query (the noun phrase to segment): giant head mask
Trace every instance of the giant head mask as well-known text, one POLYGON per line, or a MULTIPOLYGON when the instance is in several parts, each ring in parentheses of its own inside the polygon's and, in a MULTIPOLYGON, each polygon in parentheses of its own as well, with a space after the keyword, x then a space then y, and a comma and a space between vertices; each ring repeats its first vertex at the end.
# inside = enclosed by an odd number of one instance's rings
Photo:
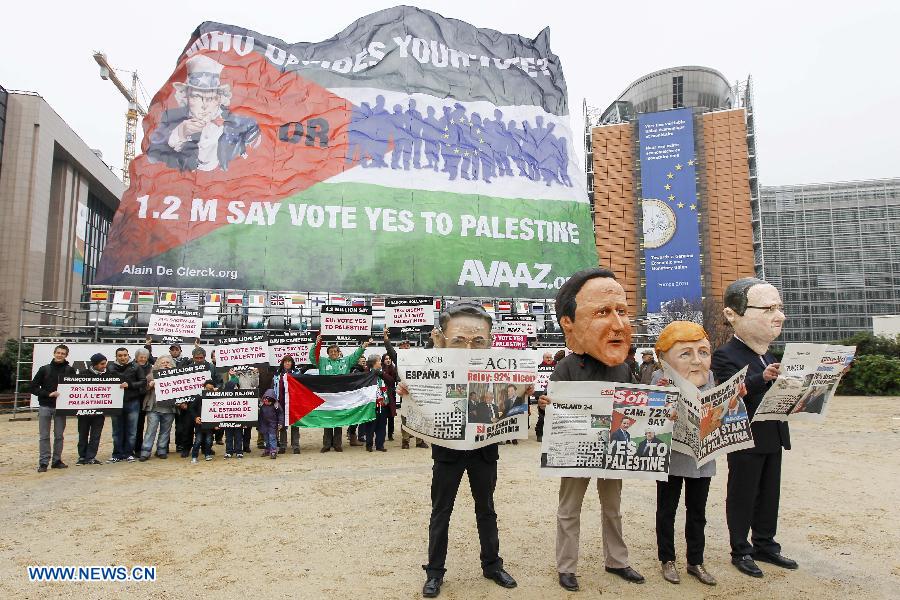
POLYGON ((723 313, 725 318, 734 329, 735 335, 760 355, 765 353, 770 345, 780 334, 785 318, 781 297, 777 289, 764 281, 756 278, 743 278, 729 285, 725 292, 723 313))
POLYGON ((492 344, 492 319, 481 305, 469 302, 461 301, 453 304, 439 315, 439 327, 432 330, 432 337, 435 347, 439 348, 478 349, 490 348, 492 344))
POLYGON ((685 321, 673 321, 666 326, 659 335, 655 348, 658 356, 680 375, 699 388, 708 383, 711 361, 711 348, 707 333, 702 326, 696 323, 685 321))
POLYGON ((575 352, 589 355, 609 366, 621 365, 627 357, 631 346, 632 329, 628 316, 626 296, 623 288, 615 279, 611 271, 599 267, 575 273, 562 287, 556 297, 557 319, 564 332, 567 346, 575 352))

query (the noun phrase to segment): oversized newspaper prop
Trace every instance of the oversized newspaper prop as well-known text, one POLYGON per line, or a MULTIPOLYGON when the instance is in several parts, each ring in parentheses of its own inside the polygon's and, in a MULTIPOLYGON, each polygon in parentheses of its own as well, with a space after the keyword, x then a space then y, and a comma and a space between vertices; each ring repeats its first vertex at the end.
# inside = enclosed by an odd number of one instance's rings
POLYGON ((407 419, 403 427, 413 435, 437 445, 460 450, 474 449, 498 442, 528 438, 528 399, 536 378, 537 358, 531 353, 505 349, 475 350, 445 349, 435 350, 412 349, 397 351, 400 377, 410 389, 410 396, 403 401, 401 413, 407 419))
POLYGON ((828 405, 835 392, 845 369, 852 361, 855 355, 856 348, 851 346, 788 343, 781 362, 781 373, 763 398, 752 421, 779 420, 783 421, 796 420, 820 422, 824 419, 828 405))
POLYGON ((613 479, 631 478, 665 480, 668 476, 672 423, 668 416, 678 397, 678 390, 674 388, 607 382, 584 382, 550 381, 548 395, 553 401, 547 406, 541 452, 541 474, 550 476, 573 477, 599 477, 613 479))
POLYGON ((157 403, 167 406, 174 406, 176 402, 180 403, 193 401, 199 397, 203 390, 204 384, 207 380, 211 379, 212 375, 206 365, 189 365, 189 366, 158 370, 154 375, 157 403))
POLYGON ((717 456, 754 446, 747 410, 739 392, 746 376, 747 366, 720 385, 702 392, 690 382, 676 373, 669 365, 662 361, 666 376, 678 387, 682 396, 677 404, 677 419, 673 428, 672 449, 695 458, 698 467, 714 460, 717 456))
POLYGON ((67 376, 61 379, 57 389, 59 395, 56 400, 56 414, 69 416, 116 415, 121 413, 123 402, 123 390, 121 386, 121 380, 117 377, 92 375, 67 376))

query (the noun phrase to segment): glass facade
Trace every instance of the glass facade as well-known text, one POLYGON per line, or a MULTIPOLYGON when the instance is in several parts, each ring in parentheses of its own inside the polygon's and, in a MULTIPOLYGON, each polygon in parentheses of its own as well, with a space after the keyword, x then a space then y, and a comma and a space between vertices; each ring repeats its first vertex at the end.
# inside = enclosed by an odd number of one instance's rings
POLYGON ((93 193, 88 194, 88 213, 86 222, 84 260, 82 280, 82 301, 86 301, 89 293, 87 287, 93 283, 100 257, 107 240, 109 230, 115 211, 104 203, 93 193))
POLYGON ((786 342, 826 342, 839 340, 861 331, 872 331, 872 315, 900 314, 900 179, 794 186, 762 187, 760 207, 762 227, 762 247, 765 258, 765 279, 781 290, 788 317, 780 340, 786 342))

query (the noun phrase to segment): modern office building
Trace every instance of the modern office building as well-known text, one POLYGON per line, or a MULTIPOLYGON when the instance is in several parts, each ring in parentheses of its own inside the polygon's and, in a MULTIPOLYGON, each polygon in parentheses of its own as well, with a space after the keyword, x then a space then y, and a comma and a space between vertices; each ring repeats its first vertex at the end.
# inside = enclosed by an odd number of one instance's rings
POLYGON ((0 230, 0 343, 17 333, 22 299, 52 299, 58 301, 78 302, 82 297, 84 285, 91 283, 110 222, 124 190, 123 184, 100 158, 37 93, 2 90, 0 94, 0 230))
POLYGON ((751 80, 732 85, 720 72, 706 67, 686 66, 661 70, 639 78, 603 111, 586 108, 586 148, 588 188, 592 204, 600 265, 610 267, 624 286, 638 323, 648 325, 652 334, 654 319, 668 310, 697 310, 704 297, 721 299, 725 287, 735 279, 763 272, 763 251, 759 224, 758 189, 751 80))
POLYGON ((839 340, 861 331, 873 331, 872 316, 900 314, 900 178, 864 181, 763 187, 760 202, 766 279, 781 290, 788 318, 782 333, 782 341, 827 342, 839 340))

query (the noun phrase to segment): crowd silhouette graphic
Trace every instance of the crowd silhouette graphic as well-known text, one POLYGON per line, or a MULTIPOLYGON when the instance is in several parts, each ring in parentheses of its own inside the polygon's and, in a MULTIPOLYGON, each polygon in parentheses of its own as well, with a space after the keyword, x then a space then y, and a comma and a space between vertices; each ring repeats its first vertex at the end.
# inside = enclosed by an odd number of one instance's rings
POLYGON ((349 146, 346 157, 347 164, 360 164, 363 168, 424 169, 447 173, 449 180, 461 179, 491 183, 493 178, 518 176, 550 186, 555 184, 572 187, 568 172, 567 138, 554 135, 554 123, 544 124, 543 117, 537 115, 533 126, 526 119, 519 125, 513 120, 505 121, 501 110, 495 109, 491 120, 474 112, 469 114, 461 103, 441 107, 439 116, 435 107, 428 105, 424 115, 418 110, 416 100, 410 99, 405 110, 401 104, 395 104, 390 112, 386 106, 384 96, 378 94, 373 107, 367 101, 354 108, 349 129, 349 146), (393 142, 393 150, 389 165, 385 158, 393 142))

